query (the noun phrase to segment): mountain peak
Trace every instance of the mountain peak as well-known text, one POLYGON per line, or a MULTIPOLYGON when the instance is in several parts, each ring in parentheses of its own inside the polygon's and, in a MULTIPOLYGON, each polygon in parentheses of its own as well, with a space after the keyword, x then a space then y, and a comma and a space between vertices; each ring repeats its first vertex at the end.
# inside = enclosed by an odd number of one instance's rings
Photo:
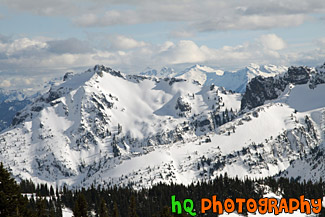
POLYGON ((162 67, 160 71, 166 73, 174 73, 175 72, 173 68, 165 66, 163 67, 162 67))
POLYGON ((122 78, 126 78, 125 77, 120 71, 116 71, 109 67, 107 67, 103 65, 95 65, 93 69, 93 71, 97 73, 98 75, 102 77, 103 76, 103 72, 110 73, 112 75, 117 76, 122 78))
POLYGON ((167 66, 163 66, 159 71, 156 69, 150 68, 152 67, 147 67, 144 71, 140 73, 140 75, 149 76, 160 77, 158 78, 174 77, 175 75, 175 70, 172 68, 167 66))
POLYGON ((105 76, 104 75, 104 72, 118 77, 126 79, 125 78, 124 73, 123 75, 120 71, 116 71, 109 67, 102 65, 98 65, 98 64, 94 66, 94 68, 86 70, 88 71, 86 72, 91 72, 91 71, 96 73, 97 74, 101 77, 105 76))
POLYGON ((107 67, 103 65, 98 65, 98 64, 94 66, 93 70, 97 72, 98 71, 103 71, 108 72, 112 70, 110 67, 107 67))
POLYGON ((321 73, 325 73, 325 63, 324 61, 323 65, 316 67, 316 70, 321 73))
POLYGON ((260 67, 261 66, 255 63, 251 63, 245 68, 250 68, 259 69, 260 67))
POLYGON ((288 67, 284 66, 278 66, 270 64, 264 65, 260 65, 253 63, 250 64, 242 70, 240 70, 238 71, 246 74, 247 73, 249 77, 261 76, 266 77, 273 77, 279 74, 281 74, 285 73, 288 69, 288 67))
POLYGON ((200 64, 196 64, 191 67, 189 68, 201 68, 205 66, 200 64))
POLYGON ((210 73, 210 72, 214 72, 219 71, 215 69, 204 65, 198 64, 196 64, 192 66, 184 70, 184 71, 197 70, 198 70, 210 73))

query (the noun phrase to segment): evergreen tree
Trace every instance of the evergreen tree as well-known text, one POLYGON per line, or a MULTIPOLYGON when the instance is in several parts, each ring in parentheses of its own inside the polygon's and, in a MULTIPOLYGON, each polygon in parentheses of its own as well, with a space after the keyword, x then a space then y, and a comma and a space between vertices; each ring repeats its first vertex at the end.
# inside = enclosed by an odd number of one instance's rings
POLYGON ((60 197, 58 197, 55 202, 56 213, 56 217, 62 217, 62 206, 60 197))
POLYGON ((2 163, 0 163, 0 216, 9 216, 14 217, 27 216, 31 216, 31 212, 27 209, 27 199, 23 197, 22 197, 19 186, 16 183, 13 178, 10 177, 10 173, 4 168, 2 163))
POLYGON ((100 210, 99 217, 109 217, 109 211, 105 202, 104 199, 101 199, 100 210))
POLYGON ((73 213, 75 217, 80 217, 81 215, 80 211, 79 204, 76 202, 74 206, 73 213))
MULTIPOLYGON (((227 198, 235 200, 237 198, 252 198, 257 200, 265 194, 266 186, 270 187, 274 193, 281 193, 284 198, 296 198, 303 194, 307 198, 321 198, 325 192, 325 183, 321 180, 315 183, 308 181, 301 182, 297 179, 280 178, 276 179, 271 177, 258 180, 232 178, 226 174, 216 177, 211 180, 207 180, 191 184, 187 186, 180 184, 157 184, 148 189, 143 189, 139 191, 134 191, 130 188, 126 187, 105 187, 92 185, 90 189, 85 189, 72 191, 65 187, 58 195, 60 197, 52 197, 46 205, 45 209, 39 209, 41 203, 32 196, 26 207, 27 197, 19 197, 18 204, 19 215, 15 212, 4 216, 21 217, 37 216, 35 211, 44 210, 38 213, 41 216, 45 214, 49 216, 62 217, 61 204, 73 210, 76 217, 87 216, 87 210, 95 210, 96 216, 129 217, 137 216, 146 217, 160 217, 191 216, 185 212, 180 215, 172 214, 170 208, 170 195, 175 194, 180 202, 187 198, 192 198, 194 203, 199 204, 202 197, 208 197, 211 192, 218 195, 218 200, 223 201, 227 198), (106 201, 114 201, 113 206, 107 206, 106 201), (108 208, 112 209, 112 213, 107 212, 108 208), (27 213, 22 212, 24 207, 27 213), (34 211, 36 215, 31 215, 34 211)), ((206 171, 204 167, 215 169, 215 163, 209 158, 203 156, 199 163, 200 167, 206 171)), ((26 189, 33 191, 33 182, 21 182, 25 189, 23 193, 29 193, 26 189)), ((37 190, 46 189, 46 185, 39 185, 37 190)), ((247 210, 245 205, 243 208, 243 214, 247 215, 247 210)), ((325 209, 321 210, 320 217, 324 217, 325 209)), ((210 216, 210 212, 205 216, 210 216)), ((197 210, 199 217, 200 212, 197 210)))
POLYGON ((138 217, 136 210, 136 201, 134 196, 132 194, 131 198, 128 215, 130 217, 138 217))
POLYGON ((118 207, 116 202, 114 202, 113 209, 113 217, 119 217, 120 216, 119 213, 118 207))
POLYGON ((50 191, 50 196, 54 196, 54 190, 51 184, 50 191))
POLYGON ((171 212, 169 207, 167 206, 165 206, 162 211, 161 211, 159 216, 162 217, 173 217, 172 213, 171 212))
POLYGON ((80 193, 75 204, 73 212, 75 217, 88 217, 87 210, 88 209, 87 202, 85 198, 84 194, 80 193))
POLYGON ((38 200, 37 198, 36 204, 37 216, 40 217, 47 217, 46 210, 46 204, 44 199, 39 198, 38 200))

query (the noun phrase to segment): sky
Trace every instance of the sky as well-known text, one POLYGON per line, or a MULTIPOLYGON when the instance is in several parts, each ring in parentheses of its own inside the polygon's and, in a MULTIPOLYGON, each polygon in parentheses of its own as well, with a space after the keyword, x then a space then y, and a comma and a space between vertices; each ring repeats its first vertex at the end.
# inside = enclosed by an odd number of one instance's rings
POLYGON ((138 73, 149 67, 157 69, 166 66, 180 70, 195 64, 200 64, 224 70, 234 70, 245 67, 251 63, 282 65, 288 66, 297 65, 317 66, 325 63, 325 0, 175 0, 14 0, 0 0, 0 88, 11 89, 33 86, 53 78, 61 76, 67 71, 82 72, 98 63, 126 73, 138 73))

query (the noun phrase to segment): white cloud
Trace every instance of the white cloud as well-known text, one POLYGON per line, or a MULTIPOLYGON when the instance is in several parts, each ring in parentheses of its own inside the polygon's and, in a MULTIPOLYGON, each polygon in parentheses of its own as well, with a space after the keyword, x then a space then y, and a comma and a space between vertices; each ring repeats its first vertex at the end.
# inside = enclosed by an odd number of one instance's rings
POLYGON ((260 37, 260 41, 264 47, 265 47, 271 50, 281 50, 285 48, 286 46, 286 44, 283 39, 274 34, 266 34, 268 35, 263 35, 260 37))
POLYGON ((320 14, 325 12, 325 1, 321 0, 263 0, 222 0, 218 1, 212 0, 199 1, 195 0, 157 0, 153 1, 145 0, 140 0, 136 1, 132 0, 98 0, 94 1, 88 0, 59 0, 55 1, 51 0, 2 0, 2 4, 20 11, 26 11, 37 15, 58 16, 68 16, 76 25, 87 27, 100 27, 116 25, 128 25, 161 22, 176 22, 183 25, 180 29, 190 29, 191 31, 180 30, 171 32, 171 35, 187 37, 190 32, 197 31, 207 31, 237 29, 268 29, 278 27, 287 27, 300 25, 310 18, 314 14, 320 14))
POLYGON ((35 78, 20 76, 10 76, 6 78, 3 78, 1 75, 0 77, 0 88, 4 88, 8 89, 15 88, 25 87, 28 86, 35 85, 35 78))
MULTIPOLYGON (((315 42, 315 46, 303 52, 293 51, 287 43, 280 37, 274 34, 267 34, 235 46, 224 46, 220 48, 213 48, 203 45, 199 45, 193 41, 189 40, 180 40, 176 42, 167 41, 162 44, 151 44, 121 35, 110 38, 111 48, 107 49, 97 49, 92 46, 88 53, 77 48, 72 52, 63 49, 62 46, 69 46, 69 40, 38 39, 22 38, 14 40, 9 40, 0 42, 0 67, 2 71, 0 80, 2 87, 11 87, 14 85, 31 85, 35 84, 35 75, 39 81, 45 77, 55 74, 60 77, 66 70, 77 69, 81 71, 96 64, 103 64, 127 73, 132 73, 140 71, 148 66, 155 67, 179 65, 188 65, 197 63, 220 67, 230 70, 236 68, 247 66, 249 63, 268 64, 268 63, 286 65, 296 64, 315 65, 324 62, 325 58, 324 39, 321 38, 315 42), (11 80, 7 78, 11 76, 15 76, 22 79, 11 80), (317 43, 324 44, 317 47, 317 43)), ((76 46, 71 45, 73 49, 76 46)))
POLYGON ((160 53, 157 56, 160 62, 164 62, 172 64, 188 63, 201 62, 205 60, 206 60, 206 55, 201 49, 201 48, 196 45, 193 41, 187 40, 181 40, 175 45, 171 46, 166 50, 160 53))
POLYGON ((0 88, 7 88, 11 87, 11 82, 8 80, 2 80, 0 83, 0 88))
POLYGON ((54 15, 68 15, 77 14, 80 9, 81 9, 80 4, 78 7, 78 1, 74 0, 54 0, 56 1, 50 0, 2 0, 1 2, 9 7, 13 8, 20 11, 25 11, 33 13, 39 15, 53 16, 54 15))
MULTIPOLYGON (((279 52, 286 47, 286 44, 282 38, 274 34, 270 34, 268 35, 263 35, 249 42, 246 42, 240 45, 234 46, 227 46, 217 49, 210 48, 206 46, 198 46, 195 42, 188 40, 181 40, 176 44, 170 43, 169 46, 157 54, 155 56, 154 62, 162 62, 168 64, 200 63, 204 64, 220 66, 228 68, 232 68, 246 65, 252 62, 261 63, 288 64, 287 58, 285 52, 281 53, 279 52)), ((166 45, 161 46, 166 47, 166 45)))
POLYGON ((70 39, 60 40, 56 40, 48 41, 47 43, 48 49, 50 52, 62 54, 67 53, 73 54, 84 53, 90 53, 94 50, 93 49, 88 43, 84 41, 80 41, 79 39, 73 38, 68 38, 70 39))
POLYGON ((321 38, 318 39, 314 41, 316 42, 314 42, 317 47, 319 48, 323 48, 324 50, 325 46, 325 37, 321 38))
POLYGON ((269 29, 277 27, 284 27, 297 26, 303 24, 308 18, 305 14, 283 15, 271 15, 267 16, 263 15, 243 15, 237 14, 235 15, 227 15, 223 17, 215 17, 206 21, 194 23, 193 27, 199 31, 203 32, 203 31, 226 30, 248 30, 265 29, 269 29))
POLYGON ((159 53, 166 51, 171 48, 175 46, 175 44, 174 43, 170 41, 167 41, 161 45, 159 51, 159 53))
POLYGON ((87 13, 89 14, 84 14, 77 17, 73 18, 74 23, 81 26, 94 26, 99 24, 97 24, 98 22, 98 18, 96 14, 91 14, 87 13))
POLYGON ((27 38, 22 38, 11 41, 9 40, 1 42, 0 40, 0 49, 2 52, 2 53, 8 55, 6 56, 11 56, 28 50, 35 49, 41 49, 46 47, 46 43, 39 41, 27 38))
POLYGON ((170 36, 176 38, 189 38, 194 36, 196 34, 192 31, 181 29, 179 30, 175 30, 171 31, 170 36))
POLYGON ((76 25, 88 27, 95 26, 101 26, 101 27, 105 26, 120 25, 120 24, 124 25, 128 25, 135 24, 143 22, 147 23, 148 21, 143 20, 139 15, 136 11, 130 10, 121 11, 115 10, 109 10, 99 15, 95 12, 86 14, 79 17, 74 18, 74 21, 76 25))
POLYGON ((138 41, 132 38, 121 35, 116 35, 118 36, 113 36, 109 37, 110 42, 111 44, 111 48, 115 50, 124 50, 136 48, 141 47, 143 47, 147 45, 148 44, 142 41, 138 41))

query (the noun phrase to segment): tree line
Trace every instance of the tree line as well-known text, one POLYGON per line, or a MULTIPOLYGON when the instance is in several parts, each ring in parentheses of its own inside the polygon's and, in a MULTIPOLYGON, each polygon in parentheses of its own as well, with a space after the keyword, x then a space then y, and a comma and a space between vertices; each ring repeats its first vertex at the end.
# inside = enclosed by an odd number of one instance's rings
MULTIPOLYGON (((320 198, 324 197, 325 189, 325 184, 321 178, 318 182, 304 181, 300 181, 296 179, 280 178, 273 178, 271 177, 259 180, 231 178, 224 174, 212 180, 193 183, 187 186, 180 184, 166 184, 160 183, 148 189, 136 190, 129 188, 113 186, 91 186, 87 189, 72 190, 65 186, 60 188, 46 185, 48 184, 36 184, 29 180, 23 180, 19 184, 11 177, 9 172, 0 163, 0 216, 20 217, 62 217, 62 208, 66 207, 72 210, 75 217, 158 217, 191 216, 184 213, 178 215, 171 212, 171 196, 175 194, 179 202, 189 198, 193 200, 197 216, 218 216, 214 213, 210 213, 200 214, 200 202, 201 198, 210 198, 214 195, 217 195, 219 201, 223 201, 228 198, 235 200, 237 198, 252 198, 257 200, 262 197, 268 191, 280 194, 285 198, 299 198, 302 194, 307 198, 320 198)), ((325 208, 323 208, 319 216, 325 216, 325 208)), ((244 214, 248 215, 244 206, 244 214)))

